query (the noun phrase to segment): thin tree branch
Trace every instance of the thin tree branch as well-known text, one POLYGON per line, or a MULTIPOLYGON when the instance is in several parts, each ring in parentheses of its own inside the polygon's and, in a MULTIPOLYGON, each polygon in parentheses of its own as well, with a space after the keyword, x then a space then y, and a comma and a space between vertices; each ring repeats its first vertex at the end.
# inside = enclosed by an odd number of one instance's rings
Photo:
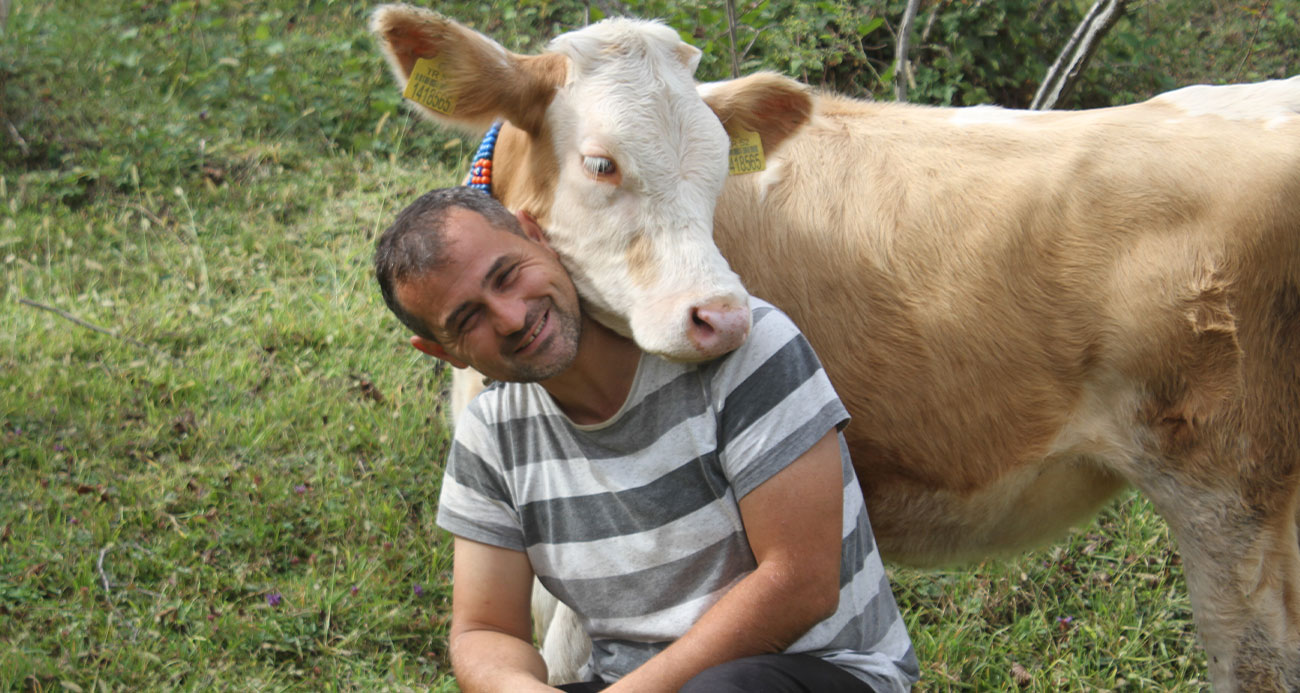
POLYGON ((25 298, 18 298, 19 303, 52 313, 77 325, 108 336, 123 340, 137 347, 165 356, 171 360, 178 361, 175 357, 161 350, 122 334, 93 324, 79 318, 67 312, 45 304, 25 298))
POLYGON ((902 102, 907 101, 908 86, 911 78, 911 67, 908 55, 910 48, 910 40, 918 9, 921 0, 908 0, 898 35, 894 76, 894 88, 896 100, 902 102))
POLYGON ((928 43, 931 34, 936 20, 939 15, 942 8, 941 5, 933 8, 927 20, 921 35, 921 43, 924 44, 928 43))
POLYGON ((633 13, 629 6, 618 0, 592 0, 592 3, 608 17, 619 16, 632 16, 633 13))
POLYGON ((169 225, 166 221, 162 219, 156 214, 139 203, 133 203, 131 207, 139 212, 162 229, 166 229, 169 225))
POLYGON ((110 584, 103 567, 104 560, 107 552, 113 548, 113 544, 109 543, 100 551, 97 562, 97 569, 104 589, 110 596, 112 593, 110 584))
POLYGON ((1097 49, 1102 39, 1124 13, 1130 0, 1097 0, 1088 11, 1045 76, 1044 80, 1029 106, 1030 110, 1049 110, 1065 96, 1077 81, 1080 74, 1097 49))
POLYGON ((748 43, 740 54, 740 59, 744 59, 749 53, 755 43, 763 31, 772 26, 771 24, 754 30, 754 34, 748 43))
POLYGON ((29 156, 30 149, 27 143, 13 124, 13 123, 6 118, 5 125, 7 131, 21 151, 24 157, 29 156))
POLYGON ((1240 74, 1246 63, 1250 58, 1265 17, 1265 10, 1261 10, 1256 21, 1255 29, 1247 46, 1242 58, 1233 74, 1231 81, 1235 82, 1240 78, 1240 74))
POLYGON ((736 17, 735 4, 734 0, 726 0, 725 5, 728 23, 728 28, 731 63, 732 78, 735 79, 739 77, 739 65, 736 41, 736 17))

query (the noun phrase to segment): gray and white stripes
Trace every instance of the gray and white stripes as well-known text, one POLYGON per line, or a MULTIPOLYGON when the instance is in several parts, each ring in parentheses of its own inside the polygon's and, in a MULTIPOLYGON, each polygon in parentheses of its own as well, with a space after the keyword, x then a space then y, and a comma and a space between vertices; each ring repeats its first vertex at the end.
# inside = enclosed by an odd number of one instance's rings
MULTIPOLYGON (((684 366, 644 354, 625 405, 612 419, 594 426, 575 426, 539 385, 497 383, 477 398, 460 422, 450 454, 438 516, 439 525, 463 538, 526 552, 543 585, 578 613, 594 642, 590 673, 612 682, 681 636, 722 594, 755 567, 736 502, 796 459, 830 430, 847 424, 847 415, 808 344, 787 317, 761 300, 752 299, 754 322, 750 339, 736 352, 710 363, 684 366)), ((821 656, 865 679, 878 691, 908 690, 918 668, 872 539, 865 508, 841 437, 844 487, 841 595, 838 611, 806 634, 788 650, 821 656)))

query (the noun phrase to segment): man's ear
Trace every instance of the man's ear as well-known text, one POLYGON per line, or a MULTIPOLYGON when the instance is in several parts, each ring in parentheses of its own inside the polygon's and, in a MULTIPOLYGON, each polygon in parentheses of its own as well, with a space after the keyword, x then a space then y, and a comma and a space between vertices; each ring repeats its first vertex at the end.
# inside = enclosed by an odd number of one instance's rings
POLYGON ((456 368, 462 369, 468 367, 467 363, 453 356, 446 351, 442 345, 435 341, 424 338, 414 334, 409 340, 413 347, 422 352, 444 361, 456 368))
POLYGON ((549 244, 546 238, 545 232, 541 229, 540 225, 532 214, 525 210, 519 210, 515 215, 526 236, 530 239, 539 243, 550 250, 549 244))

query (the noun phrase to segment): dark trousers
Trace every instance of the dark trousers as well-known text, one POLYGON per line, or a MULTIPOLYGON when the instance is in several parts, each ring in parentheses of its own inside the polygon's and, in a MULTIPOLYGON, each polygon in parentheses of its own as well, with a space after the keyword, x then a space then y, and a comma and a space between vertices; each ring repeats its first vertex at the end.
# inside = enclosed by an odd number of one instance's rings
MULTIPOLYGON (((870 686, 846 671, 817 657, 800 654, 769 654, 749 657, 731 661, 709 668, 692 678, 680 689, 680 693, 874 693, 870 686)), ((608 684, 600 682, 563 684, 560 689, 569 693, 593 693, 603 690, 608 684)))

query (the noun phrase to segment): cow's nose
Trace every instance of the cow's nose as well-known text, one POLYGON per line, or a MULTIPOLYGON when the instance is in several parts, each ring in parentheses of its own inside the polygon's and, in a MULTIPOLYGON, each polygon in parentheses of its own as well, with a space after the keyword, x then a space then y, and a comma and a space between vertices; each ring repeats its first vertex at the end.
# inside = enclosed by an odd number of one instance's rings
POLYGON ((730 352, 740 346, 747 337, 750 326, 750 312, 747 305, 739 305, 732 301, 724 299, 711 301, 695 306, 691 310, 691 322, 688 328, 688 336, 703 358, 714 358, 730 352))

